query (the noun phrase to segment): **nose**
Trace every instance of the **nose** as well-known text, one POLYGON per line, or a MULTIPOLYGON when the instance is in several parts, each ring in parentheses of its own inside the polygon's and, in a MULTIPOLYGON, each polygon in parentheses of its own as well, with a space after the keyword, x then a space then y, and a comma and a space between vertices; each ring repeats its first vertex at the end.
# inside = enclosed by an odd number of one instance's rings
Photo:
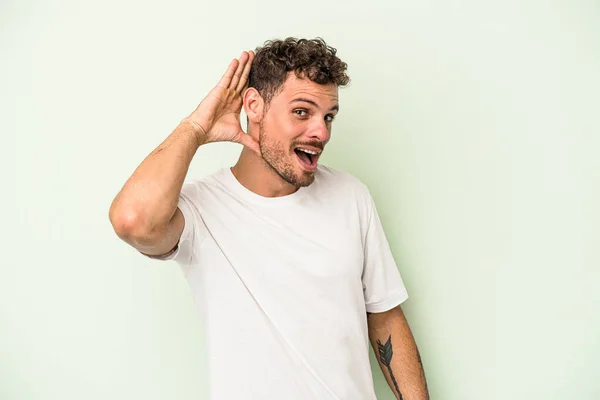
POLYGON ((312 128, 310 133, 310 137, 321 142, 326 143, 329 141, 330 136, 330 132, 327 126, 325 121, 319 121, 321 122, 316 122, 314 126, 312 128))

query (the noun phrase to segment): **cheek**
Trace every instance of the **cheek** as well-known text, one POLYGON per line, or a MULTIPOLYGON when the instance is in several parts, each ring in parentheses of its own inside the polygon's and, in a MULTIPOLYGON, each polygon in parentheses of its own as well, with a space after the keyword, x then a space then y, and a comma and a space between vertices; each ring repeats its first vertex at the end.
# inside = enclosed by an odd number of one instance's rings
POLYGON ((294 141, 297 138, 301 136, 304 128, 303 122, 295 118, 283 114, 279 117, 269 119, 268 123, 265 127, 270 137, 276 140, 284 142, 294 141))

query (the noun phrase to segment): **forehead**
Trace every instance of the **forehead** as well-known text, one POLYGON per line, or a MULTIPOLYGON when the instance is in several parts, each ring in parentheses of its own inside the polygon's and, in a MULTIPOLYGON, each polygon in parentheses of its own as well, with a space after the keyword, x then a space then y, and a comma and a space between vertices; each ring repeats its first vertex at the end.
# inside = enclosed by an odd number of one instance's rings
POLYGON ((293 73, 289 73, 283 85, 281 90, 277 96, 283 101, 290 101, 297 97, 309 98, 315 101, 322 106, 328 108, 330 106, 338 103, 338 87, 334 84, 320 85, 306 78, 299 78, 293 73))

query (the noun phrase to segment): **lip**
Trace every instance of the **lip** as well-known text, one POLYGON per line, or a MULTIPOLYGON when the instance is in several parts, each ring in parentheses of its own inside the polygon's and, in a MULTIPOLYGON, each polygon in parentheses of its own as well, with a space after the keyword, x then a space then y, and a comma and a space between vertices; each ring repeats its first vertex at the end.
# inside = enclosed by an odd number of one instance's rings
POLYGON ((316 155, 317 157, 321 154, 323 150, 322 149, 310 146, 305 146, 301 145, 294 148, 299 149, 303 149, 312 151, 317 153, 316 155))

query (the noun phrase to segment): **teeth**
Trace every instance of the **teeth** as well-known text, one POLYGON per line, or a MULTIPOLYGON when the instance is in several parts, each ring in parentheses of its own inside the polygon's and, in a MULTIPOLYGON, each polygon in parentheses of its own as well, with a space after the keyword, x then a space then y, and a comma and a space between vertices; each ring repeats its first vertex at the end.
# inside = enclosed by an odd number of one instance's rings
POLYGON ((298 150, 299 150, 312 155, 316 155, 317 153, 317 152, 305 149, 298 148, 298 150))

